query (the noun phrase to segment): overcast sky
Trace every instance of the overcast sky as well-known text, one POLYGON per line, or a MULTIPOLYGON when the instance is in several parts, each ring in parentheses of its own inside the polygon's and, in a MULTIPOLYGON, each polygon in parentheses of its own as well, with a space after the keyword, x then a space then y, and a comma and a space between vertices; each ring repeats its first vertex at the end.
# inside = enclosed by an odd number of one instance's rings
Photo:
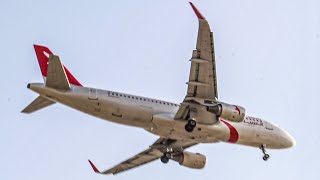
POLYGON ((158 138, 144 130, 111 123, 85 114, 58 104, 29 115, 21 114, 21 110, 38 96, 25 87, 30 82, 43 82, 32 44, 47 45, 55 54, 59 55, 65 65, 83 85, 155 98, 180 103, 185 96, 192 52, 196 45, 198 22, 187 0, 169 1, 102 1, 95 0, 82 2, 75 0, 66 1, 24 0, 0 0, 0 10, 1 94, 1 103, 0 158, 0 180, 52 180, 75 179, 79 180, 98 179, 190 179, 258 179, 262 180, 279 179, 319 179, 320 143, 319 95, 320 59, 320 0, 260 0, 195 0, 194 3, 206 18, 214 31, 219 94, 220 100, 246 107, 249 115, 256 116, 276 123, 290 132, 297 141, 296 147, 285 150, 271 150, 267 152, 272 156, 267 163, 262 160, 262 154, 260 149, 224 143, 199 145, 189 150, 207 155, 207 164, 204 170, 194 170, 183 167, 173 161, 164 166, 159 160, 149 164, 113 177, 95 174, 86 160, 89 158, 102 170, 109 168, 145 149, 158 138))

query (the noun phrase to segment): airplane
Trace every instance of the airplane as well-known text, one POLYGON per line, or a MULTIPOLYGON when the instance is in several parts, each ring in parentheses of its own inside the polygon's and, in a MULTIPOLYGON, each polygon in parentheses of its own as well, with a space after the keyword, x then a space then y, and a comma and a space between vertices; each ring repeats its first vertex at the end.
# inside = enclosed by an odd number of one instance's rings
POLYGON ((80 111, 105 120, 130 126, 141 128, 160 137, 145 150, 129 159, 105 171, 99 171, 92 162, 88 160, 95 173, 114 175, 159 159, 163 163, 167 163, 171 160, 177 162, 183 166, 195 169, 201 169, 205 167, 206 161, 206 156, 199 153, 193 153, 185 150, 190 147, 202 143, 209 143, 224 142, 260 148, 263 154, 263 160, 267 161, 270 157, 265 149, 281 149, 293 147, 297 143, 287 131, 272 123, 255 117, 247 116, 245 108, 241 106, 226 103, 218 100, 218 92, 213 34, 207 21, 197 8, 190 2, 191 6, 199 21, 199 27, 196 48, 192 53, 189 79, 187 83, 187 93, 183 101, 179 104, 161 100, 112 91, 86 87, 81 84, 61 62, 59 57, 54 55, 46 46, 34 45, 36 54, 44 81, 44 83, 29 83, 26 87, 40 95, 21 112, 26 113, 31 113, 56 103, 60 103, 80 111))

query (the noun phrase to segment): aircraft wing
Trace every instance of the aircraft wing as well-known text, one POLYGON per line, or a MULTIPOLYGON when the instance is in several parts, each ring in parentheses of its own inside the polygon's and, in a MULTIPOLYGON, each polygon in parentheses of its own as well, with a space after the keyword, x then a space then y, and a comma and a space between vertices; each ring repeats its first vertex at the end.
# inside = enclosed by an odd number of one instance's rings
POLYGON ((193 51, 191 62, 191 66, 188 85, 187 97, 195 97, 205 99, 211 99, 213 100, 218 99, 217 84, 216 70, 213 39, 213 34, 210 29, 209 25, 207 21, 200 13, 191 2, 191 5, 197 16, 199 21, 198 39, 197 40, 196 50, 193 51))
POLYGON ((107 170, 100 172, 93 163, 89 160, 89 162, 91 166, 96 173, 105 174, 112 174, 114 175, 125 171, 148 163, 160 158, 166 150, 168 148, 172 149, 174 153, 175 152, 180 152, 187 148, 196 144, 196 143, 188 141, 180 141, 168 139, 160 138, 146 150, 140 153, 125 161, 124 161, 117 165, 107 170))
POLYGON ((207 21, 198 10, 192 3, 190 3, 193 10, 198 18, 199 24, 198 37, 197 41, 196 50, 193 51, 191 60, 191 67, 189 77, 187 92, 187 94, 182 104, 175 117, 175 119, 179 119, 194 118, 199 122, 205 124, 212 124, 216 122, 217 118, 211 114, 208 113, 203 105, 199 104, 199 102, 205 103, 205 101, 216 101, 218 98, 217 83, 216 68, 214 47, 213 38, 213 34, 207 21))

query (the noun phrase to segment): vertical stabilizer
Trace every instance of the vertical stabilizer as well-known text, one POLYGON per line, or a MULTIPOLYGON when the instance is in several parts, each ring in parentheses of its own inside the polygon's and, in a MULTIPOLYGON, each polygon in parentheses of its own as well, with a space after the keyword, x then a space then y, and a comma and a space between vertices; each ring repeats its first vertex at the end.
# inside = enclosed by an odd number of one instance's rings
POLYGON ((46 82, 46 86, 51 88, 63 90, 69 90, 70 88, 69 80, 68 79, 64 68, 58 56, 56 56, 52 54, 50 54, 49 57, 49 61, 48 65, 46 82))
MULTIPOLYGON (((44 46, 36 45, 34 45, 34 47, 39 64, 41 71, 43 77, 45 81, 46 81, 48 69, 49 56, 53 54, 50 49, 44 46)), ((62 65, 70 84, 78 86, 82 86, 80 82, 70 73, 66 67, 62 65)))

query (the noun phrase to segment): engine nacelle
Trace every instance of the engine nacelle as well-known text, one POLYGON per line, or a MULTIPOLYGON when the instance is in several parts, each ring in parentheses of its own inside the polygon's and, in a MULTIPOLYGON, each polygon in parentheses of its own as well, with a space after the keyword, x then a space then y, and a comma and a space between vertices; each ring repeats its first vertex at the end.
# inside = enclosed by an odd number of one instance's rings
POLYGON ((195 169, 201 169, 205 166, 206 162, 206 156, 203 155, 198 153, 193 153, 185 151, 185 152, 182 153, 178 155, 173 156, 172 160, 176 161, 177 162, 181 165, 187 167, 195 169))
POLYGON ((242 107, 237 105, 233 105, 225 103, 219 102, 217 105, 211 106, 208 107, 208 111, 213 113, 217 115, 219 117, 223 119, 235 122, 241 122, 245 119, 246 111, 245 113, 245 108, 242 107))

